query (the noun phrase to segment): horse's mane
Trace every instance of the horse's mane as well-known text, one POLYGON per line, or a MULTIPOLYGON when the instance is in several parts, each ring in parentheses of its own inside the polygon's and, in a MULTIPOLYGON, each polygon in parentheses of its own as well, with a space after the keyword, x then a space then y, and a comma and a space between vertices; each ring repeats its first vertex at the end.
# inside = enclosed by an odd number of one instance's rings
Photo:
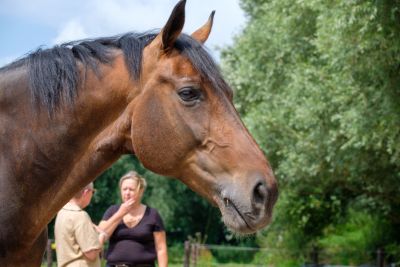
MULTIPOLYGON (((110 37, 103 37, 95 39, 87 39, 65 43, 48 49, 44 49, 40 48, 24 57, 0 69, 0 72, 24 66, 28 68, 30 89, 35 102, 43 105, 48 109, 49 113, 53 113, 61 103, 72 105, 78 93, 78 86, 80 82, 80 77, 84 78, 85 75, 80 75, 78 68, 77 59, 81 62, 86 72, 87 67, 91 69, 98 75, 100 75, 98 68, 99 64, 111 64, 114 57, 112 51, 113 48, 122 50, 131 76, 135 80, 139 80, 141 73, 141 64, 143 49, 158 35, 155 33, 132 33, 110 37)), ((181 34, 175 44, 175 48, 182 52, 192 63, 196 70, 216 88, 230 95, 232 94, 229 88, 224 81, 217 66, 211 57, 201 44, 186 34, 181 34)))

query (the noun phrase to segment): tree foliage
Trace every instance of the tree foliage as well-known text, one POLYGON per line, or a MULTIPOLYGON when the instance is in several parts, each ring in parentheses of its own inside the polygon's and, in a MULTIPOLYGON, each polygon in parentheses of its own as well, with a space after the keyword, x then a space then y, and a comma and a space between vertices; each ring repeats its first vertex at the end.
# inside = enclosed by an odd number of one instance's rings
POLYGON ((269 237, 260 239, 275 240, 272 245, 299 250, 313 244, 327 235, 326 228, 341 222, 348 215, 350 207, 367 213, 371 212, 386 223, 391 236, 390 240, 385 239, 386 245, 376 242, 375 246, 397 247, 400 243, 400 79, 400 0, 359 1, 287 0, 242 0, 241 4, 248 17, 248 23, 240 34, 236 36, 234 44, 222 51, 222 67, 235 91, 235 102, 246 123, 270 159, 281 186, 281 195, 276 212, 275 221, 268 231, 269 237))

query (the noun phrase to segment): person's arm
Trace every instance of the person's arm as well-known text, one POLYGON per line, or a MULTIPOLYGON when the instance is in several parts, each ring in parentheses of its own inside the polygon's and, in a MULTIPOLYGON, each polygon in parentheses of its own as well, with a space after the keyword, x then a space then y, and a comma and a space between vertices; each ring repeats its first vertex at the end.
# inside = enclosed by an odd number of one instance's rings
POLYGON ((102 249, 102 245, 99 241, 99 236, 95 229, 91 220, 89 216, 86 212, 81 212, 75 216, 74 234, 76 243, 77 243, 85 258, 89 261, 94 261, 98 258, 100 253, 102 249))
POLYGON ((108 235, 105 231, 104 231, 98 226, 94 224, 93 223, 94 228, 95 228, 99 235, 99 241, 102 246, 104 245, 104 244, 107 240, 109 236, 108 235))
POLYGON ((83 252, 84 256, 90 261, 95 261, 99 256, 99 254, 101 250, 99 249, 92 249, 94 250, 90 250, 86 252, 83 252))
POLYGON ((98 228, 100 229, 99 232, 101 233, 103 232, 104 237, 99 237, 104 239, 103 240, 99 240, 104 242, 107 238, 111 236, 118 225, 119 223, 123 218, 129 211, 132 207, 135 200, 131 199, 127 201, 121 204, 121 205, 117 212, 116 212, 107 220, 103 220, 99 223, 98 228))
POLYGON ((168 255, 167 250, 166 235, 165 231, 159 231, 157 232, 153 232, 155 243, 156 250, 157 254, 158 266, 161 267, 167 267, 168 265, 168 255))

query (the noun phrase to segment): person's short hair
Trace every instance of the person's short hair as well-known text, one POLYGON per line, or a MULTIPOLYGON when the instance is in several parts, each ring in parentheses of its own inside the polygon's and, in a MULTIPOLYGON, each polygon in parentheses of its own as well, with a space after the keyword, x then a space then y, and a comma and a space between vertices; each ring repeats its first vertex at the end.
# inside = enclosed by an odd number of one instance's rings
POLYGON ((91 183, 90 183, 83 188, 77 193, 74 196, 75 199, 79 199, 83 194, 84 191, 88 189, 92 189, 92 190, 94 189, 94 185, 92 181, 91 183))
POLYGON ((142 191, 144 192, 147 186, 147 181, 136 172, 134 171, 130 171, 124 175, 120 178, 119 185, 120 190, 122 185, 122 184, 125 180, 130 179, 131 179, 137 183, 138 187, 138 191, 142 191))

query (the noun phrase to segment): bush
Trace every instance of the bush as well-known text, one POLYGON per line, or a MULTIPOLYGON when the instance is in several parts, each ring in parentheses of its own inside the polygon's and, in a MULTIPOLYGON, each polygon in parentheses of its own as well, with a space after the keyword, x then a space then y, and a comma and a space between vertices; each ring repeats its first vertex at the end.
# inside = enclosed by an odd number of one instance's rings
POLYGON ((379 247, 383 247, 382 241, 388 233, 385 221, 374 215, 358 211, 350 210, 348 214, 342 222, 335 226, 331 225, 325 229, 324 237, 318 242, 323 251, 322 255, 325 261, 327 261, 332 264, 359 265, 369 262, 374 262, 376 257, 376 251, 379 247))
POLYGON ((169 263, 175 264, 182 263, 184 260, 184 247, 182 244, 178 243, 168 247, 168 255, 169 263))

